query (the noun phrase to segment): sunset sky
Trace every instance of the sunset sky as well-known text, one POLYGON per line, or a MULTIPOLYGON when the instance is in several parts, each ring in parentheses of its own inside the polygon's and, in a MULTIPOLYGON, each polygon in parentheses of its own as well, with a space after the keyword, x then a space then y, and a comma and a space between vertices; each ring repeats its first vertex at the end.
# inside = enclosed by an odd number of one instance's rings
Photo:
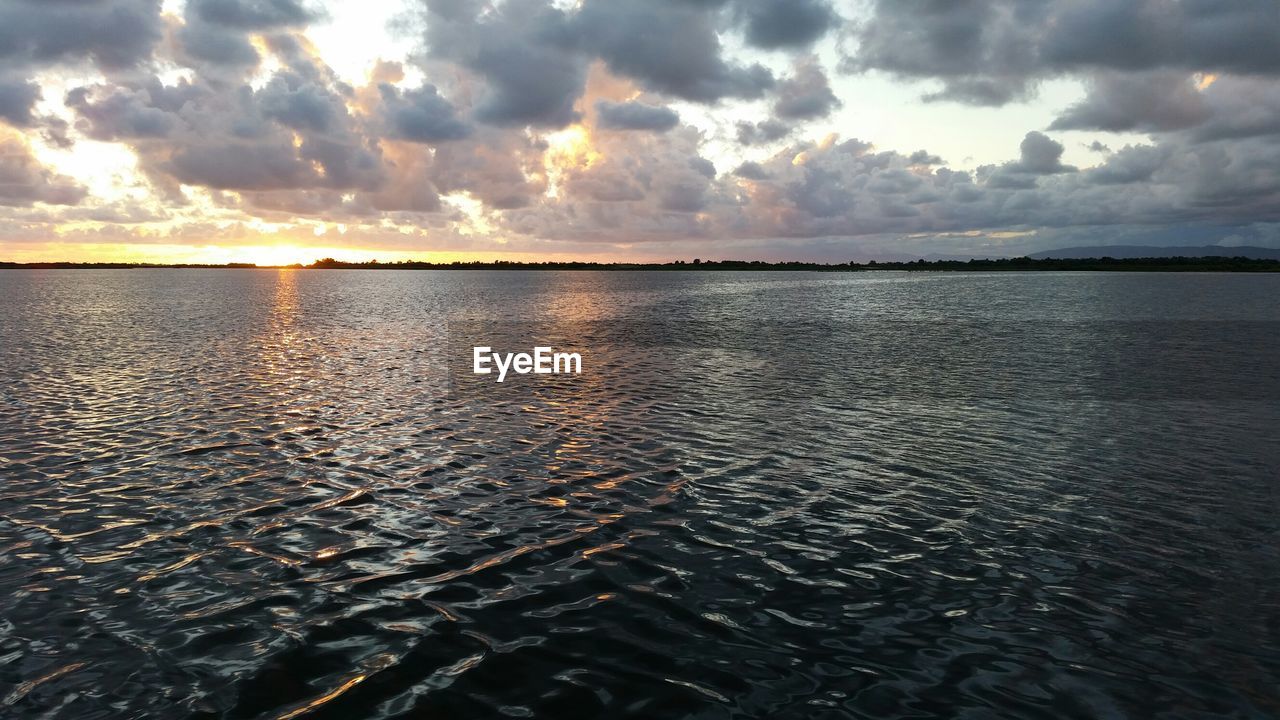
POLYGON ((0 0, 0 260, 293 263, 331 256, 343 259, 810 259, 839 261, 926 255, 1011 255, 1077 244, 1280 245, 1280 8, 1276 0, 1008 0, 509 0, 483 3, 464 0, 0 0))

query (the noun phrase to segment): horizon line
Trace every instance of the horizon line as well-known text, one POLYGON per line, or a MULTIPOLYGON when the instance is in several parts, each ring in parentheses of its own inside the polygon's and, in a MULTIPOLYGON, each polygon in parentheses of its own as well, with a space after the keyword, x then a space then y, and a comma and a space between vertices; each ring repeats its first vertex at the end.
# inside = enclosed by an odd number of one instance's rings
POLYGON ((1190 256, 1162 255, 1135 257, 1035 258, 1024 255, 1015 257, 955 259, 875 260, 845 262, 738 260, 672 260, 664 262, 588 261, 546 260, 542 261, 482 260, 438 262, 414 260, 353 262, 324 258, 308 264, 299 263, 268 265, 246 262, 210 263, 96 262, 61 261, 20 262, 0 261, 0 269, 201 269, 322 270, 347 269, 388 270, 615 270, 622 271, 645 270, 678 271, 714 270, 719 271, 784 270, 805 271, 928 270, 1143 270, 1280 271, 1280 259, 1219 255, 1190 256))

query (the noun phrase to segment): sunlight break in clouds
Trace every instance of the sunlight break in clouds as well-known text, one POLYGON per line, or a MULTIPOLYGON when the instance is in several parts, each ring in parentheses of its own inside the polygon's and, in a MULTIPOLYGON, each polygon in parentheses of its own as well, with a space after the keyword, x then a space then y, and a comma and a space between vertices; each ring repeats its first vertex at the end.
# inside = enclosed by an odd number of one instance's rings
POLYGON ((318 259, 568 258, 661 260, 688 257, 839 260, 949 255, 1014 254, 1075 244, 1280 244, 1280 56, 1274 50, 1280 18, 1272 2, 1062 0, 1053 3, 985 0, 947 5, 915 1, 737 0, 691 3, 650 0, 377 1, 348 3, 295 0, 108 0, 71 4, 0 0, 0 62, 0 260, 123 260, 288 263, 318 259))

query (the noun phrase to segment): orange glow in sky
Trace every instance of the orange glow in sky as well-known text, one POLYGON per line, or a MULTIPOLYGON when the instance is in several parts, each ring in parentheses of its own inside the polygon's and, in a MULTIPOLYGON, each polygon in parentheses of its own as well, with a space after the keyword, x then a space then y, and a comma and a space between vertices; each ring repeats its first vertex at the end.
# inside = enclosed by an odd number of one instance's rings
POLYGON ((31 263, 68 261, 90 263, 212 264, 251 263, 260 266, 306 265, 327 257, 346 262, 365 262, 373 259, 382 262, 417 261, 439 263, 504 260, 518 262, 585 260, 610 261, 607 253, 587 257, 581 254, 443 251, 437 252, 294 245, 243 245, 239 246, 195 245, 42 243, 25 246, 15 245, 6 246, 0 261, 31 263))

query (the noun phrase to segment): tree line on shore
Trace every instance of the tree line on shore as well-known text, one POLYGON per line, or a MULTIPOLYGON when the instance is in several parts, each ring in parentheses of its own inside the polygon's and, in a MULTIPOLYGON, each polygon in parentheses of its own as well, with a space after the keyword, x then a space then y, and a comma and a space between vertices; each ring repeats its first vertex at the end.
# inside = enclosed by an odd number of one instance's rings
POLYGON ((774 262, 755 260, 680 260, 664 263, 608 263, 573 261, 522 262, 514 261, 457 261, 445 263, 418 261, 379 262, 375 260, 363 262, 349 262, 326 258, 307 265, 259 266, 251 263, 205 264, 93 263, 57 262, 31 263, 0 262, 0 268, 19 269, 127 269, 172 268, 274 269, 283 268, 318 270, 343 269, 392 270, 585 270, 608 271, 793 271, 820 272, 919 271, 1126 271, 1280 272, 1280 260, 1213 256, 1207 257, 1097 258, 1067 259, 1048 258, 1036 259, 1026 257, 991 259, 876 262, 821 263, 796 261, 774 262))

